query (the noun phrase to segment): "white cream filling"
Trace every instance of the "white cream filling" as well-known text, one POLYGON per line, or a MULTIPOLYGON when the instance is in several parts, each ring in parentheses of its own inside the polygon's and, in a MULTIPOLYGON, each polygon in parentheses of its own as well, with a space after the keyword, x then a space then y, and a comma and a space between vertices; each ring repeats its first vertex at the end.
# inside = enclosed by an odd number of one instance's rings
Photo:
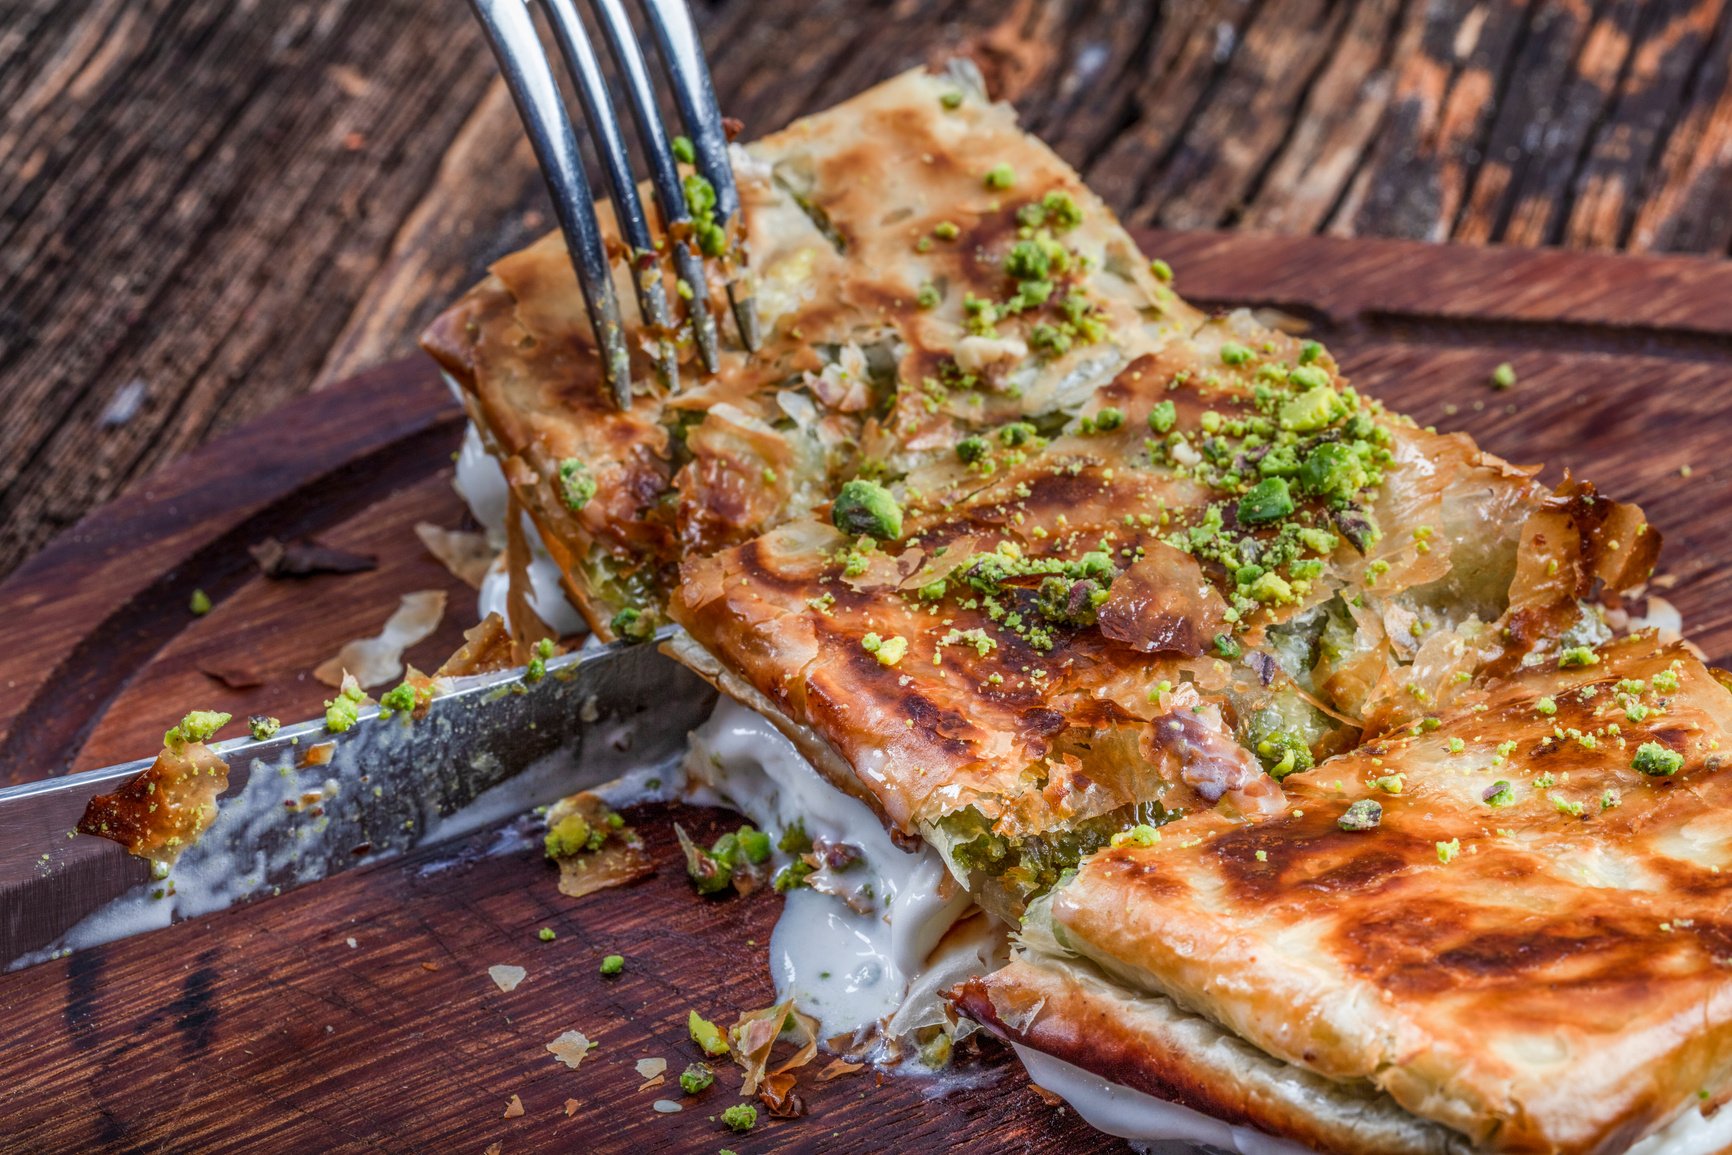
POLYGON ((1308 1155, 1306 1148, 1249 1128, 1230 1125, 1218 1119, 1113 1082, 1033 1048, 1018 1044, 1012 1045, 1033 1080, 1039 1086, 1061 1096, 1092 1127, 1111 1135, 1139 1142, 1184 1142, 1201 1144, 1242 1155, 1308 1155))
MULTIPOLYGON (((860 887, 870 886, 874 907, 861 914, 836 896, 798 887, 788 893, 770 945, 771 968, 779 999, 793 997, 799 1007, 819 1019, 825 1037, 852 1036, 862 1039, 881 1022, 894 1018, 902 1035, 944 1017, 938 991, 920 981, 927 969, 942 962, 934 953, 945 933, 973 907, 967 892, 955 885, 939 855, 928 847, 911 854, 893 843, 878 818, 862 803, 830 785, 766 718, 724 697, 708 722, 693 734, 687 774, 774 836, 799 821, 812 839, 846 844, 860 851, 860 887)), ((957 981, 994 963, 992 958, 976 958, 974 971, 956 958, 945 958, 945 970, 957 972, 957 981)), ((977 943, 958 946, 951 954, 979 953, 977 943)))
POLYGON ((1626 1155, 1710 1155, 1732 1149, 1732 1110, 1722 1109, 1711 1116, 1704 1116, 1700 1110, 1692 1108, 1686 1110, 1664 1128, 1647 1137, 1630 1148, 1626 1155))
MULTIPOLYGON (((486 532, 491 545, 502 552, 505 546, 509 488, 499 464, 486 450, 479 432, 472 422, 467 427, 458 456, 453 486, 486 532)), ((522 529, 531 554, 527 567, 530 586, 528 601, 532 610, 561 637, 586 632, 586 623, 565 595, 558 567, 551 558, 534 523, 526 514, 520 514, 522 529)), ((495 559, 484 578, 478 596, 478 619, 496 612, 509 623, 506 608, 510 577, 503 552, 495 559)))
MULTIPOLYGON (((1182 1142, 1201 1144, 1242 1155, 1308 1155, 1309 1149, 1246 1127, 1231 1125, 1215 1118, 1116 1083, 1033 1048, 1012 1043, 1034 1083, 1062 1097, 1091 1127, 1137 1143, 1182 1142)), ((1714 1155, 1732 1148, 1732 1110, 1722 1110, 1710 1117, 1691 1107, 1663 1128, 1627 1149, 1625 1155, 1714 1155)))

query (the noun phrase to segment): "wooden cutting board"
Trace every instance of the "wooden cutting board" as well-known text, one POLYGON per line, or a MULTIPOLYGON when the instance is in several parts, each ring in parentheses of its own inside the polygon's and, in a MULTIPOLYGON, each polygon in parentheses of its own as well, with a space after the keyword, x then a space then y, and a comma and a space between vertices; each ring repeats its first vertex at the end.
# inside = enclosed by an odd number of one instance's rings
MULTIPOLYGON (((633 815, 663 866, 653 879, 577 902, 561 897, 534 847, 498 853, 496 832, 360 870, 285 895, 0 977, 0 1146, 9 1151, 424 1151, 739 1150, 1122 1150, 1032 1092, 1017 1063, 989 1042, 948 1080, 885 1079, 867 1070, 818 1085, 805 1070, 806 1117, 731 1136, 714 1117, 737 1098, 734 1070, 676 1115, 651 1109, 667 1089, 638 1091, 637 1059, 663 1057, 674 1075, 695 1056, 684 1026, 689 1008, 718 1019, 771 1001, 765 951, 779 899, 707 901, 690 893, 671 841, 672 817, 709 833, 730 819, 717 812, 653 806, 633 815), (601 1044, 576 1072, 555 1063, 543 1045, 571 1028, 601 1044), (485 973, 500 962, 525 967, 529 978, 507 995, 485 973), (627 957, 624 975, 603 980, 596 965, 607 952, 627 957), (524 1114, 504 1117, 514 1094, 524 1114)), ((465 514, 449 483, 463 420, 427 362, 390 365, 301 400, 205 447, 84 521, 0 585, 9 644, 0 656, 0 784, 88 768, 151 752, 164 728, 190 707, 308 717, 328 692, 308 672, 347 639, 373 633, 406 591, 444 588, 452 598, 444 626, 407 656, 422 667, 437 665, 472 618, 474 596, 425 553, 411 529, 418 520, 457 527, 465 514), (260 539, 306 536, 379 559, 367 573, 266 581, 246 551, 260 539), (187 610, 195 588, 216 602, 202 618, 187 610)), ((1657 259, 1305 238, 1152 233, 1145 246, 1176 266, 1179 290, 1198 303, 1275 308, 1329 344, 1356 383, 1425 423, 1472 432, 1485 447, 1518 462, 1546 461, 1553 481, 1566 467, 1643 506, 1668 539, 1661 567, 1693 640, 1714 660, 1732 656, 1732 467, 1732 264, 1689 258, 1657 259), (1514 390, 1493 391, 1489 374, 1506 360, 1518 371, 1514 390)))

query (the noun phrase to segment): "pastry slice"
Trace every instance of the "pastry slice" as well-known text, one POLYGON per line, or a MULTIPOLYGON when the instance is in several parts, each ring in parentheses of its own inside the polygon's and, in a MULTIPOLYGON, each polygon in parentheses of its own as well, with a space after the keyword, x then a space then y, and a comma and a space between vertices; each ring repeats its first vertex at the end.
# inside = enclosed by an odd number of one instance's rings
MULTIPOLYGON (((1122 1103, 1127 1091, 1153 1097, 1159 1103, 1133 1102, 1114 1114, 1130 1123, 1114 1129, 1133 1137, 1172 1134, 1174 1108, 1193 1110, 1220 1122, 1282 1136, 1310 1150, 1340 1155, 1465 1155, 1473 1149, 1463 1135, 1412 1114, 1368 1082, 1338 1082, 1277 1059, 1199 1015, 1186 1012, 1169 998, 1124 986, 1082 958, 1024 946, 1003 968, 963 983, 951 996, 960 1013, 1010 1042, 1106 1079, 1106 1095, 1122 1103)), ((1091 1114, 1087 1076, 1072 1085, 1058 1084, 1047 1089, 1065 1093, 1086 1119, 1111 1126, 1113 1121, 1091 1114)), ((1039 1083, 1041 1067, 1030 1071, 1039 1083)))
MULTIPOLYGON (((948 452, 967 431, 1038 414, 1061 421, 1130 361, 1194 327, 1200 317, 1157 278, 1116 220, 1048 148, 1016 127, 1012 110, 983 98, 967 74, 936 76, 916 70, 734 152, 743 205, 743 244, 765 337, 757 354, 726 347, 719 373, 705 376, 682 332, 684 389, 671 397, 649 370, 651 336, 634 327, 629 337, 639 375, 630 412, 617 412, 607 398, 580 293, 557 234, 498 261, 485 279, 435 321, 422 341, 462 389, 471 416, 564 578, 567 594, 604 640, 658 620, 681 556, 709 553, 807 513, 856 473, 898 476, 948 452)), ((706 287, 712 311, 725 310, 723 284, 706 287)), ((631 298, 624 261, 618 272, 622 299, 631 298)), ((601 206, 604 231, 612 238, 611 215, 601 206)))
MULTIPOLYGON (((1213 810, 1168 826, 1146 845, 1125 844, 1094 855, 1051 897, 1051 937, 1134 991, 1159 996, 1282 1064, 1358 1096, 1379 1092, 1417 1119, 1443 1126, 1476 1151, 1617 1152, 1687 1111, 1724 1101, 1732 1074, 1732 778, 1723 767, 1732 742, 1732 698, 1723 679, 1680 648, 1643 635, 1580 651, 1467 691, 1450 713, 1390 732, 1285 781, 1288 810, 1250 822, 1213 810)), ((1150 1048, 1099 1071, 1122 1080, 1134 1069, 1151 1085, 1182 1078, 1189 1062, 1150 1048)), ((1301 1135, 1273 1110, 1245 1116, 1266 1131, 1301 1135)))
POLYGON ((1242 315, 1217 320, 1130 365, 1057 429, 1019 420, 957 440, 944 460, 888 484, 849 482, 821 518, 799 519, 741 545, 687 561, 670 611, 689 633, 678 654, 725 689, 775 716, 840 787, 869 800, 895 829, 932 840, 993 909, 1013 914, 1085 854, 1128 830, 1219 805, 1234 816, 1283 811, 1282 777, 1448 707, 1482 675, 1555 658, 1561 648, 1610 635, 1587 599, 1646 578, 1658 540, 1638 514, 1574 485, 1554 494, 1460 436, 1429 433, 1357 396, 1319 347, 1267 331, 1242 315))

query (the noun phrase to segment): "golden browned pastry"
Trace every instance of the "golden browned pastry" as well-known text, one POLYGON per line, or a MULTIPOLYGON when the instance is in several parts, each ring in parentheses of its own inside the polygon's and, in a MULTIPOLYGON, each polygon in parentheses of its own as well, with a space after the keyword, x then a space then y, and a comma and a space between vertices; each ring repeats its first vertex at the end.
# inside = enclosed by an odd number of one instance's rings
POLYGON ((1661 543, 1640 512, 1572 479, 1553 489, 1459 435, 1422 429, 1358 392, 1323 346, 1186 305, 1071 170, 959 78, 912 72, 737 151, 749 264, 767 340, 672 396, 644 370, 629 413, 608 407, 577 288, 556 238, 505 259, 428 334, 585 616, 604 639, 675 620, 674 654, 782 729, 832 785, 867 803, 900 840, 931 843, 980 904, 1021 932, 1012 965, 959 987, 954 1005, 992 1031, 1128 1086, 1328 1152, 1616 1152, 1727 1096, 1732 954, 1719 876, 1732 862, 1732 820, 1719 773, 1732 693, 1685 648, 1613 629, 1615 607, 1649 578, 1661 543))

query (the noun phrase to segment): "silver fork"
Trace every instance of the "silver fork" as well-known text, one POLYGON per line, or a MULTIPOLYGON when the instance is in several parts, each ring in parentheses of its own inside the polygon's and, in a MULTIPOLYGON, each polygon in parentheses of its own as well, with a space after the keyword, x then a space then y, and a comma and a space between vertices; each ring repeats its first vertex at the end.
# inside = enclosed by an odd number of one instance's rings
MULTIPOLYGON (((624 410, 631 405, 630 359, 609 262, 572 119, 567 113, 554 71, 535 29, 530 3, 543 9, 571 73, 602 164, 622 239, 631 252, 632 280, 642 323, 659 334, 656 365, 671 391, 679 388, 672 313, 629 152, 597 54, 573 0, 470 0, 498 61, 550 191, 602 357, 603 374, 615 402, 624 410)), ((692 230, 693 218, 669 133, 661 119, 648 65, 622 0, 590 0, 625 88, 672 257, 701 361, 709 373, 719 368, 718 330, 709 309, 703 258, 692 230)), ((714 215, 732 249, 741 205, 727 153, 727 140, 701 44, 685 0, 642 0, 693 152, 694 167, 715 193, 714 215)), ((737 282, 728 281, 728 297, 744 346, 755 350, 759 336, 753 298, 737 282)))

